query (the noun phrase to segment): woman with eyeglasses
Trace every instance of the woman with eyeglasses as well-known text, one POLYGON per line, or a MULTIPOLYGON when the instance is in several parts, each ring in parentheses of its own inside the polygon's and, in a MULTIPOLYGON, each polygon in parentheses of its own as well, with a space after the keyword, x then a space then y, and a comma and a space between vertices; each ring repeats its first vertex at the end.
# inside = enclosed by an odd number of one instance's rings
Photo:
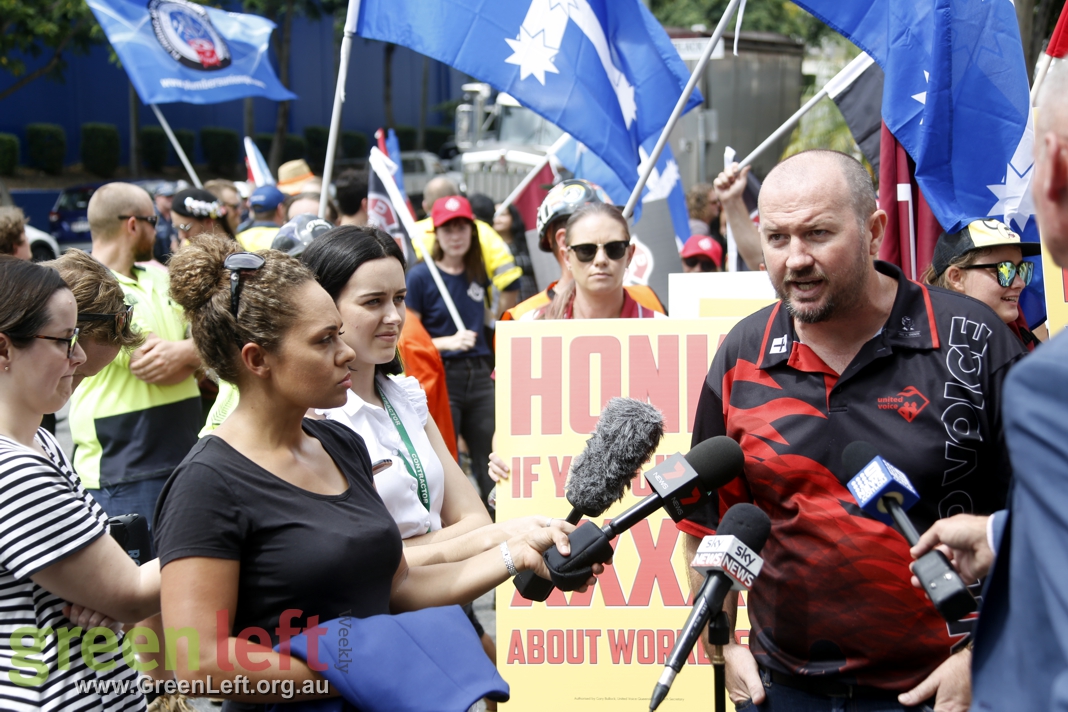
POLYGON ((0 677, 0 696, 5 708, 135 710, 146 708, 137 685, 137 673, 127 665, 121 653, 121 639, 104 626, 112 620, 134 623, 160 611, 160 580, 157 560, 138 566, 107 533, 107 515, 85 489, 54 437, 37 426, 43 414, 58 411, 70 397, 78 370, 85 365, 86 355, 80 343, 78 306, 74 295, 55 269, 0 256, 0 611, 0 638, 7 648, 0 654, 5 672, 0 677), (128 691, 121 693, 81 687, 99 680, 128 691), (94 643, 95 653, 83 648, 83 641, 94 643), (88 667, 95 654, 94 669, 88 667))
MULTIPOLYGON (((397 525, 375 489, 371 461, 363 439, 342 423, 304 418, 308 410, 342 408, 354 384, 350 365, 357 357, 344 338, 349 329, 360 330, 362 323, 344 323, 331 297, 299 261, 280 252, 243 253, 233 241, 204 234, 176 253, 171 260, 171 295, 190 315, 194 341, 205 363, 238 388, 241 397, 235 410, 212 434, 202 438, 170 478, 160 498, 155 533, 162 569, 163 619, 168 629, 195 630, 202 644, 194 657, 191 644, 178 643, 176 676, 181 680, 211 681, 216 690, 241 676, 254 691, 261 681, 293 680, 297 690, 320 677, 300 660, 272 651, 285 627, 301 628, 345 616, 362 617, 470 601, 525 568, 547 574, 541 554, 555 543, 565 553, 568 539, 561 527, 538 528, 461 562, 408 567, 397 525)), ((224 706, 224 712, 264 709, 263 703, 285 701, 276 685, 274 693, 234 695, 224 706)))
POLYGON ((407 276, 406 306, 422 323, 442 357, 455 432, 466 442, 471 459, 471 467, 478 483, 482 499, 486 502, 493 485, 485 466, 490 451, 495 424, 495 392, 492 378, 493 354, 485 336, 486 292, 490 285, 483 262, 472 210, 467 199, 461 196, 447 196, 436 200, 431 211, 436 238, 431 257, 465 327, 458 331, 425 261, 413 266, 407 276))
POLYGON ((923 281, 927 284, 962 293, 986 304, 1011 328, 1029 350, 1033 350, 1040 340, 1031 332, 1019 306, 1020 295, 1033 277, 1034 264, 1022 258, 1040 256, 1040 243, 1021 242, 1019 236, 1003 223, 992 219, 974 221, 957 233, 943 233, 937 241, 931 264, 923 275, 923 281))
POLYGON ((521 319, 658 318, 664 315, 641 305, 632 298, 623 287, 624 274, 634 254, 635 248, 631 243, 628 225, 618 208, 604 203, 589 203, 576 210, 567 221, 565 230, 566 267, 572 277, 571 284, 555 294, 551 303, 541 309, 530 312, 521 319))

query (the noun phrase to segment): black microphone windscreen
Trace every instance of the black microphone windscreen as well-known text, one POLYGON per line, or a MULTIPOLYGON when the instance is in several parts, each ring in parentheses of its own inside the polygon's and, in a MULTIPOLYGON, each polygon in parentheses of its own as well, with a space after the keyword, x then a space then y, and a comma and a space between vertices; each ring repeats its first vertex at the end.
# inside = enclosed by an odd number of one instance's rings
POLYGON ((861 471, 871 460, 880 455, 878 449, 870 443, 865 441, 854 441, 845 447, 843 451, 842 458, 843 466, 849 477, 852 477, 861 471))
POLYGON ((716 531, 716 536, 735 536, 755 552, 759 553, 769 537, 771 526, 770 517, 760 509, 751 503, 739 503, 730 507, 724 515, 716 531))
POLYGON ((717 436, 703 441, 694 447, 685 455, 685 459, 697 473, 703 489, 708 491, 722 487, 741 474, 744 466, 744 455, 740 445, 728 436, 717 436))
POLYGON ((569 502, 586 516, 598 516, 622 498, 633 477, 655 450, 663 436, 663 417, 659 410, 644 402, 629 398, 612 398, 603 410, 593 435, 587 442, 586 448, 572 462, 565 493, 569 502))

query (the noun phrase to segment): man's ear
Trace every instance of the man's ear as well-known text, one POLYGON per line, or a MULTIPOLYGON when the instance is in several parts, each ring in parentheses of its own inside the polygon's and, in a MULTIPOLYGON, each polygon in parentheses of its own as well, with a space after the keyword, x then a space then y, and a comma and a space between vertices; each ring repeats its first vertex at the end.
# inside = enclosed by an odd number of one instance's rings
POLYGON ((561 227, 556 232, 554 238, 558 255, 565 256, 567 251, 566 238, 566 228, 561 227))
POLYGON ((240 355, 242 362, 246 368, 254 377, 264 379, 269 376, 271 372, 271 368, 268 362, 268 355, 265 349, 258 344, 249 342, 242 347, 240 355))
POLYGON ((360 210, 361 211, 365 213, 367 213, 368 205, 368 199, 364 197, 361 201, 360 210))
POLYGON ((876 210, 868 220, 867 227, 871 234, 871 241, 869 249, 870 255, 877 258, 884 238, 886 233, 886 226, 888 218, 887 213, 882 210, 876 210))

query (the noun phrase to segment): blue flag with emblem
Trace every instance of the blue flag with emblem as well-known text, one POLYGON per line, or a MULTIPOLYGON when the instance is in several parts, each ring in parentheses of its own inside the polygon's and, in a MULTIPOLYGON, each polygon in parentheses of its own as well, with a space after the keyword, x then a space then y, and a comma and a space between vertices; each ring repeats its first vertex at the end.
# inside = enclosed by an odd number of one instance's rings
MULTIPOLYGON (((903 0, 892 2, 885 0, 795 0, 800 5, 867 52, 885 71, 882 112, 886 125, 916 163, 916 179, 942 228, 956 232, 976 218, 995 217, 1011 225, 1025 240, 1038 241, 1031 190, 1033 130, 1028 80, 1013 0, 903 0)), ((1035 278, 1021 296, 1021 305, 1031 325, 1045 319, 1040 260, 1036 260, 1035 278)))
MULTIPOLYGON (((633 218, 635 224, 640 223, 642 203, 655 200, 666 200, 671 217, 676 239, 683 242, 690 237, 688 208, 679 170, 669 144, 665 146, 660 157, 643 190, 642 199, 635 207, 633 218)), ((631 191, 607 164, 572 137, 556 154, 557 161, 577 177, 587 180, 601 186, 615 205, 625 205, 631 191)), ((647 159, 649 153, 655 145, 657 138, 651 136, 639 150, 642 163, 647 159)), ((633 172, 636 177, 640 170, 640 166, 633 172)))
MULTIPOLYGON (((503 91, 576 138, 608 164, 630 190, 636 183, 640 148, 648 138, 660 135, 690 75, 660 24, 639 0, 363 0, 357 31, 359 35, 405 46, 460 70, 503 91)), ((686 106, 691 109, 703 101, 696 90, 686 106)))
POLYGON ((252 15, 226 12, 182 0, 86 0, 111 43, 141 100, 146 104, 180 102, 207 105, 255 95, 279 101, 298 98, 281 84, 268 60, 269 40, 275 24, 264 18, 252 15))

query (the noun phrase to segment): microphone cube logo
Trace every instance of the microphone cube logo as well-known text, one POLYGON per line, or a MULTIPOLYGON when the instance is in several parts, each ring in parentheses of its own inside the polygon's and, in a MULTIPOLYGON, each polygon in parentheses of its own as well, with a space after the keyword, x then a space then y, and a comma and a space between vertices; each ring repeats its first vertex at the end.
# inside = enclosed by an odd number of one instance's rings
POLYGON ((764 564, 762 558, 735 536, 710 536, 703 539, 691 564, 692 568, 703 574, 713 571, 722 571, 734 581, 732 588, 736 590, 749 590, 764 564))
POLYGON ((876 457, 850 480, 847 487, 863 511, 888 524, 892 524, 893 520, 881 499, 885 497, 895 499, 906 511, 919 500, 919 496, 904 473, 880 457, 876 457))

